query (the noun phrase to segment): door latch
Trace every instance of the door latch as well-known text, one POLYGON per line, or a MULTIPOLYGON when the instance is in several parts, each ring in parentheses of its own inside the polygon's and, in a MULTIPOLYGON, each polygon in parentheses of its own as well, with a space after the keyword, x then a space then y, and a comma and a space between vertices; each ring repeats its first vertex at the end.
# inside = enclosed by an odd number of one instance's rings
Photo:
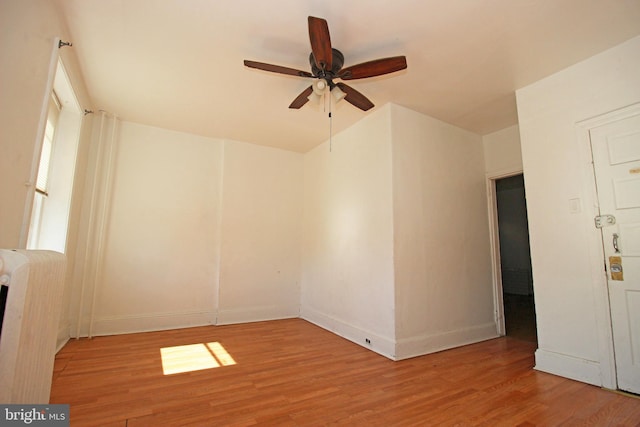
POLYGON ((615 216, 606 214, 608 215, 603 215, 597 216, 594 218, 595 226, 596 228, 600 229, 604 227, 613 225, 617 222, 615 216))
POLYGON ((618 242, 619 236, 617 233, 613 233, 613 240, 612 242, 615 253, 618 254, 620 253, 618 242))

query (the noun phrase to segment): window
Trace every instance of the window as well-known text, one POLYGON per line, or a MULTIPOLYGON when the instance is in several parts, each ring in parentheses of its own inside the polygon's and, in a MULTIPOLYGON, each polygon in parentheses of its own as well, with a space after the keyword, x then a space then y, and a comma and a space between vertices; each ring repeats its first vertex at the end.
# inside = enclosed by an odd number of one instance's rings
POLYGON ((62 61, 59 59, 54 77, 53 87, 48 106, 40 159, 37 170, 31 209, 31 217, 27 218, 29 225, 26 241, 26 249, 45 249, 65 253, 66 248, 77 154, 83 117, 82 111, 75 95, 62 61))
POLYGON ((27 244, 27 249, 34 249, 38 248, 44 206, 49 193, 49 184, 50 169, 54 144, 54 140, 55 132, 61 108, 60 102, 54 89, 51 95, 41 153, 36 182, 36 186, 28 239, 27 244))

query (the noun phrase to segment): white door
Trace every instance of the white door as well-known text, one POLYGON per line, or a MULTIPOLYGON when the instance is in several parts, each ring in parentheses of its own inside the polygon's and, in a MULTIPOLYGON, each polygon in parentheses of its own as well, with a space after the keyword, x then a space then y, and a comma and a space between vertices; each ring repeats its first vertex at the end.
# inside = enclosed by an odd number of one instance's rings
POLYGON ((610 123, 590 130, 590 134, 601 218, 605 215, 610 215, 616 220, 603 218, 602 235, 609 293, 618 389, 640 394, 640 114, 628 118, 610 123))

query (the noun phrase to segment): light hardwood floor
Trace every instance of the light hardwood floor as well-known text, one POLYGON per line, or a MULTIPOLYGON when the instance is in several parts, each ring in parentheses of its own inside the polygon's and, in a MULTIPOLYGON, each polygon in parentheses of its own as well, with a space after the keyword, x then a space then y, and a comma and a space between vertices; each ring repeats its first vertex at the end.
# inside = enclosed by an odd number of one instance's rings
POLYGON ((432 425, 533 426, 640 426, 640 400, 592 386, 533 370, 535 344, 506 337, 398 362, 394 362, 300 319, 291 319, 238 325, 201 327, 178 330, 72 340, 57 355, 50 402, 71 404, 71 426, 299 426, 345 425, 354 426, 428 426, 432 425), (201 362, 214 363, 211 354, 217 354, 218 367, 164 376, 161 349, 179 349, 198 356, 201 362), (214 348, 198 345, 219 342, 233 360, 214 348))

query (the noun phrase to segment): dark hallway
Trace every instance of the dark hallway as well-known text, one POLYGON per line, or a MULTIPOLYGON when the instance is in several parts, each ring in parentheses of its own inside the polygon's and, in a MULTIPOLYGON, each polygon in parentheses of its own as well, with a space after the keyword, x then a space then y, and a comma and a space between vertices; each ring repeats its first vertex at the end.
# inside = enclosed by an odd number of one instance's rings
POLYGON ((529 239, 523 174, 514 176, 496 180, 496 191, 499 231, 502 285, 506 335, 514 338, 537 343, 534 299, 529 246, 529 239))

